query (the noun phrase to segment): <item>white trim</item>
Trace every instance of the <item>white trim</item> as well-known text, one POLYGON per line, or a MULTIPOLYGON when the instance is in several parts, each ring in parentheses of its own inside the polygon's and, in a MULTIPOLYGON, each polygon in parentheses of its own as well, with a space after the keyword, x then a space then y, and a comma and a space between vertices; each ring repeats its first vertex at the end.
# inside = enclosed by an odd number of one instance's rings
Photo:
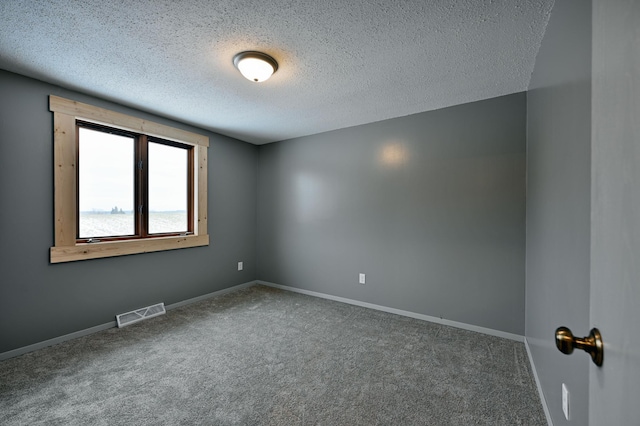
POLYGON ((0 361, 1 361, 18 356, 50 346, 52 346, 63 342, 99 332, 107 329, 116 327, 116 321, 112 321, 107 323, 99 325, 75 332, 40 342, 19 348, 5 352, 0 353, 0 361))
MULTIPOLYGON (((106 323, 47 340, 26 346, 0 353, 0 361, 15 357, 50 346, 62 343, 66 341, 92 334, 118 326, 116 320, 106 323)), ((174 309, 178 307, 190 304, 221 295, 246 288, 256 285, 256 281, 251 281, 207 294, 172 304, 165 307, 168 310, 174 309)))
POLYGON ((431 316, 412 312, 350 299, 293 287, 257 280, 257 284, 259 284, 284 290, 322 298, 349 304, 369 308, 408 317, 463 329, 512 340, 520 342, 524 342, 524 336, 469 324, 454 321, 431 316))
POLYGON ((214 297, 219 296, 236 291, 256 285, 256 281, 252 281, 245 283, 241 284, 231 287, 220 290, 200 296, 189 299, 171 304, 166 306, 166 310, 171 310, 179 307, 191 304, 208 299, 214 297))
POLYGON ((545 399, 543 391, 537 372, 526 336, 524 337, 524 343, 526 350, 530 363, 532 371, 540 398, 547 421, 548 425, 553 426, 553 424, 549 409, 545 399))

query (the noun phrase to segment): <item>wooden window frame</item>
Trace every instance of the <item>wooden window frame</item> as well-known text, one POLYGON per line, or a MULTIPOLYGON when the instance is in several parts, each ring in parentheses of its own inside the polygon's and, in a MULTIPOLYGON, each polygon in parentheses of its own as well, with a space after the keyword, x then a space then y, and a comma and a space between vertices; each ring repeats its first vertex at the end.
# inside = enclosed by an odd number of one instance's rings
MULTIPOLYGON (((79 138, 80 128, 128 137, 132 139, 135 147, 134 152, 135 157, 131 167, 135 169, 134 180, 134 233, 130 235, 118 236, 108 236, 80 237, 80 220, 76 224, 76 242, 85 243, 91 240, 109 241, 148 238, 156 238, 166 236, 175 236, 193 234, 194 203, 193 190, 193 170, 195 146, 180 142, 172 141, 149 135, 114 128, 110 126, 99 125, 76 119, 76 164, 80 164, 79 158, 80 136, 79 138), (148 151, 150 143, 176 147, 185 150, 187 155, 187 231, 178 232, 150 233, 148 228, 149 222, 148 199, 149 169, 148 164, 148 151), (138 206, 142 207, 142 211, 138 211, 138 206), (138 164, 143 167, 134 167, 138 164)), ((76 191, 76 214, 79 214, 79 195, 76 191)), ((79 182, 79 167, 76 167, 76 182, 79 182)))
POLYGON ((50 248, 50 263, 56 263, 109 257, 210 245, 207 230, 207 152, 209 144, 208 137, 168 126, 55 96, 49 95, 49 108, 54 114, 54 213, 55 225, 54 246, 50 248), (86 243, 77 240, 77 157, 77 121, 99 125, 144 135, 193 147, 193 160, 190 169, 193 174, 193 209, 189 219, 193 225, 193 235, 159 235, 86 243))

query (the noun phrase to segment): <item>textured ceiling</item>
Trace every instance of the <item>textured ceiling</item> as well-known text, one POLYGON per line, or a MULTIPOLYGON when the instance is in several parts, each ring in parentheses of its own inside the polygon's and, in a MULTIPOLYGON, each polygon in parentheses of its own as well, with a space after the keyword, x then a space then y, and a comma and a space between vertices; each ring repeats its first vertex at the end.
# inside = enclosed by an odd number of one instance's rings
POLYGON ((1 0, 0 5, 0 68, 10 70, 258 144, 327 131, 527 90, 534 62, 554 0, 313 0, 82 0, 1 0), (256 49, 274 56, 281 66, 269 81, 257 84, 245 80, 233 66, 232 59, 237 52, 256 49))

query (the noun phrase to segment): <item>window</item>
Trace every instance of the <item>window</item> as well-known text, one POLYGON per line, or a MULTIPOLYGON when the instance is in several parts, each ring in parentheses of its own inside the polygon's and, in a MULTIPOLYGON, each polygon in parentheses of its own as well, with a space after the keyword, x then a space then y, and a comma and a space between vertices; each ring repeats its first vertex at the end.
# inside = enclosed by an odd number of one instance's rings
POLYGON ((77 214, 78 220, 77 241, 84 242, 139 238, 193 233, 192 208, 193 200, 191 171, 193 160, 193 150, 192 146, 103 126, 77 121, 78 193, 77 214))
POLYGON ((50 99, 50 110, 54 112, 55 243, 49 252, 52 263, 208 245, 206 184, 207 180, 207 157, 208 137, 57 97, 52 95, 50 99))

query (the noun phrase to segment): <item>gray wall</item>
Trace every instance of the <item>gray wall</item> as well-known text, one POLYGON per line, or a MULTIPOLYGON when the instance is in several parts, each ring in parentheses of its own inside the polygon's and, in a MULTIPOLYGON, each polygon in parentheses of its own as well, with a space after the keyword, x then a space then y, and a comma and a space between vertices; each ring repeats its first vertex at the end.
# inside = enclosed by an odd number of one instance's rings
POLYGON ((526 96, 523 93, 261 146, 259 152, 258 191, 258 279, 270 282, 386 306, 522 335, 524 330, 525 188, 525 144, 526 96), (367 273, 366 285, 358 285, 358 273, 367 273))
POLYGON ((170 304, 256 279, 256 176, 258 151, 255 146, 101 100, 0 70, 0 267, 0 353, 112 321, 115 314, 161 301, 170 304), (208 226, 210 245, 205 247, 50 265, 48 250, 53 244, 53 184, 52 115, 48 110, 48 94, 53 94, 204 134, 210 137, 208 183, 208 226), (237 272, 237 261, 244 261, 244 271, 237 272))
POLYGON ((571 424, 588 425, 588 357, 575 355, 568 357, 557 351, 554 342, 554 331, 560 325, 568 326, 576 335, 586 336, 589 327, 591 148, 591 1, 573 0, 556 2, 538 55, 527 98, 528 117, 527 152, 527 258, 526 293, 526 336, 552 418, 555 425, 567 424, 561 409, 561 385, 566 382, 571 395, 571 424))

